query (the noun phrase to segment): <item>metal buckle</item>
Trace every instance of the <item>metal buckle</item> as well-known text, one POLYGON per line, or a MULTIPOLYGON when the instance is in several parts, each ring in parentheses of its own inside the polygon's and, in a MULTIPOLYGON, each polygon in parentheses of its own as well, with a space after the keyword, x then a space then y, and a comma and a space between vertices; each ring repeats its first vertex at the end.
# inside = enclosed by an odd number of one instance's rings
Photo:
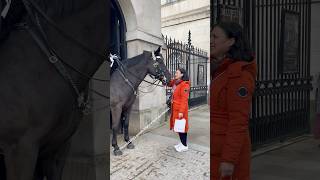
POLYGON ((49 61, 52 63, 56 63, 58 60, 58 58, 54 55, 53 55, 49 57, 49 61))
POLYGON ((91 112, 91 108, 90 104, 86 103, 83 108, 82 111, 83 114, 85 115, 89 115, 91 112))
POLYGON ((78 102, 78 107, 80 107, 80 108, 85 104, 84 99, 84 97, 82 93, 81 95, 79 95, 77 100, 78 102))
POLYGON ((152 65, 156 68, 158 68, 159 67, 159 63, 157 62, 156 62, 152 65))

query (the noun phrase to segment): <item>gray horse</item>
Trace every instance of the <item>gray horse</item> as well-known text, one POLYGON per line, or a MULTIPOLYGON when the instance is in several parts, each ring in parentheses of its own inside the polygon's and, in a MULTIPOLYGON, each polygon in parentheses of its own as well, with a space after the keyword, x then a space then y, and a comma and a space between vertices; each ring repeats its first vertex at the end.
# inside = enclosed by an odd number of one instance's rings
MULTIPOLYGON (((45 176, 47 180, 60 180, 65 162, 65 157, 68 151, 71 137, 77 129, 82 117, 78 106, 77 95, 68 81, 61 74, 40 48, 27 30, 19 28, 11 31, 9 36, 1 43, 0 50, 0 115, 0 152, 4 155, 7 180, 43 180, 45 176)), ((36 3, 44 12, 63 32, 59 31, 41 15, 38 13, 39 19, 47 38, 47 43, 64 61, 91 78, 105 60, 100 55, 105 53, 108 47, 109 32, 108 1, 104 0, 25 0, 22 2, 36 3), (86 46, 80 46, 79 42, 86 46), (97 53, 91 52, 89 48, 97 53)), ((75 82, 80 92, 84 91, 90 79, 77 72, 66 67, 69 74, 75 82)), ((28 14, 24 14, 24 19, 31 29, 35 30, 36 34, 41 35, 28 14)), ((30 5, 33 12, 38 12, 34 5, 30 5)), ((3 175, 0 179, 4 180, 3 175)))
MULTIPOLYGON (((112 120, 112 129, 113 133, 112 140, 112 145, 114 149, 115 156, 122 155, 122 152, 119 148, 117 142, 117 133, 119 129, 121 122, 122 116, 124 119, 124 139, 127 143, 129 140, 129 134, 128 130, 129 126, 129 117, 132 106, 136 98, 136 92, 140 84, 148 74, 155 76, 158 79, 163 81, 170 80, 171 76, 169 72, 164 63, 163 58, 160 52, 160 46, 156 51, 152 53, 145 50, 142 54, 127 60, 123 62, 123 66, 120 65, 114 73, 112 74, 110 82, 110 101, 112 120)), ((132 142, 128 144, 127 148, 131 149, 135 148, 132 142)))

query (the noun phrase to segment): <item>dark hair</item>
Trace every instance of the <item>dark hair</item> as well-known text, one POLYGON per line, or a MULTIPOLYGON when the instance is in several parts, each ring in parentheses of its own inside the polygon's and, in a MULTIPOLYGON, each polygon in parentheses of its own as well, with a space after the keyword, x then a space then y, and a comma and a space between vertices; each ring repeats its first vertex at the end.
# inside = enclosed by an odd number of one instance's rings
POLYGON ((236 39, 234 44, 230 49, 227 55, 227 57, 228 57, 236 61, 245 61, 249 62, 253 60, 253 52, 252 52, 248 41, 245 36, 243 32, 243 28, 238 23, 232 22, 221 22, 219 23, 214 25, 213 28, 216 27, 220 27, 224 31, 228 38, 232 38, 236 39))
POLYGON ((184 81, 189 81, 189 77, 186 70, 182 68, 180 68, 176 70, 179 70, 183 75, 181 79, 184 81))

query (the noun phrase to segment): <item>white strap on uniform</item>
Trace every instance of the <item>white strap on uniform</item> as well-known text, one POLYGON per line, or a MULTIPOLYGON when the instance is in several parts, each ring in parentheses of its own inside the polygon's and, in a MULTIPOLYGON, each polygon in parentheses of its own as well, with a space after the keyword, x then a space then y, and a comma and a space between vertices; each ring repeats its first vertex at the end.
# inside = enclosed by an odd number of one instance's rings
POLYGON ((111 52, 109 56, 111 63, 110 67, 112 67, 114 63, 114 58, 118 57, 116 55, 112 55, 111 52))
POLYGON ((2 17, 5 18, 8 12, 11 5, 11 0, 6 0, 6 5, 2 11, 1 14, 2 17))

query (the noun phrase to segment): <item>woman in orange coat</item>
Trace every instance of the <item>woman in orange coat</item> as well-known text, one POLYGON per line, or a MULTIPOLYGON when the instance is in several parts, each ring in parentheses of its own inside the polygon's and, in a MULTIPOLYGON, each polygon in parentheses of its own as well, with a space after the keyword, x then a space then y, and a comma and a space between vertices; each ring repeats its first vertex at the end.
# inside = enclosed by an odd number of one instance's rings
POLYGON ((256 62, 253 55, 250 51, 244 38, 242 29, 239 24, 230 22, 223 22, 214 26, 211 33, 211 63, 217 65, 215 69, 211 72, 210 99, 211 131, 211 171, 213 180, 227 179, 240 180, 250 180, 250 173, 251 145, 249 133, 249 115, 251 107, 252 96, 255 88, 256 68, 256 62))
POLYGON ((188 102, 190 87, 189 78, 187 73, 185 69, 181 68, 175 72, 175 76, 174 79, 169 82, 168 87, 172 87, 171 108, 170 126, 170 130, 174 129, 174 124, 177 118, 178 119, 182 119, 182 118, 186 120, 185 131, 184 133, 179 133, 179 135, 181 142, 175 146, 176 151, 181 152, 186 151, 188 150, 187 141, 187 133, 189 128, 188 121, 188 102))

